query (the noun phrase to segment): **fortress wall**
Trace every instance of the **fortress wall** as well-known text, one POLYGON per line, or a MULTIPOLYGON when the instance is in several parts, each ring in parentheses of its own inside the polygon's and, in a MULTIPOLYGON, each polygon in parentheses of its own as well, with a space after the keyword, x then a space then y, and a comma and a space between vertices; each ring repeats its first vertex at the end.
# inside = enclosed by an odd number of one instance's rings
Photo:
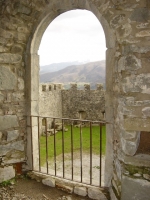
POLYGON ((62 109, 63 117, 76 118, 86 119, 95 120, 99 120, 104 119, 105 107, 105 93, 101 84, 98 84, 96 90, 90 90, 90 86, 91 85, 87 84, 84 86, 84 90, 78 90, 77 88, 77 84, 72 84, 70 89, 66 90, 62 90, 62 109))

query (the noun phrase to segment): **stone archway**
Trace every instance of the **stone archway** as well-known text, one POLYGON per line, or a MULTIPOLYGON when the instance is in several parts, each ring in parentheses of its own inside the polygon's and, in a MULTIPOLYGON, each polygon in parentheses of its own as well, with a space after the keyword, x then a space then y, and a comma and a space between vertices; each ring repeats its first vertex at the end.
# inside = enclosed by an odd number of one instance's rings
MULTIPOLYGON (((65 1, 59 0, 55 1, 55 3, 50 3, 47 8, 46 7, 35 26, 33 30, 32 35, 29 39, 26 52, 26 60, 27 70, 26 79, 30 81, 26 81, 27 101, 28 108, 27 111, 27 116, 33 115, 38 116, 38 108, 39 74, 39 57, 37 53, 40 45, 41 39, 47 27, 51 22, 54 19, 59 15, 67 11, 75 9, 85 9, 91 11, 97 17, 101 24, 103 28, 105 33, 107 50, 106 53, 106 120, 111 123, 107 125, 107 135, 106 154, 106 158, 105 181, 105 186, 110 186, 110 183, 112 175, 112 169, 113 155, 112 151, 113 147, 113 139, 112 141, 113 135, 113 105, 112 107, 113 102, 112 100, 113 98, 112 93, 113 89, 112 78, 112 71, 114 62, 115 46, 115 37, 113 32, 105 18, 102 16, 96 6, 88 1, 83 0, 81 1, 77 1, 63 0, 65 1)), ((31 145, 29 141, 28 140, 27 144, 28 165, 31 170, 32 163, 34 165, 31 160, 32 160, 31 151, 31 145)), ((35 148, 33 145, 34 152, 38 151, 35 144, 35 148)), ((29 130, 27 134, 30 139, 30 134, 29 130)))

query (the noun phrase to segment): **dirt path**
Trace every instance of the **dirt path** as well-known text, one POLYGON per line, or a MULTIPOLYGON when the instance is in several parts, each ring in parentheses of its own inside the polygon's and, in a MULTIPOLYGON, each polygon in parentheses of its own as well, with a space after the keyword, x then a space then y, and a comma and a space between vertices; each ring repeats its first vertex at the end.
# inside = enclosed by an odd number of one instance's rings
MULTIPOLYGON (((93 153, 92 158, 92 184, 99 186, 100 176, 100 159, 98 155, 94 155, 93 153)), ((90 184, 90 155, 86 153, 83 153, 82 158, 82 170, 83 182, 87 184, 90 184)), ((79 152, 75 152, 73 156, 73 177, 75 181, 80 181, 81 179, 81 167, 80 154, 79 152)), ((67 179, 71 179, 72 169, 71 157, 70 153, 66 153, 65 156, 65 178, 67 179)), ((62 155, 60 155, 56 157, 56 162, 57 176, 62 177, 63 177, 62 159, 62 155)), ((101 160, 102 166, 101 164, 102 176, 102 186, 104 183, 104 174, 105 162, 105 158, 106 157, 102 156, 102 162, 101 160)), ((55 174, 54 167, 54 161, 52 160, 50 161, 49 162, 49 172, 52 176, 53 175, 55 174)), ((45 165, 46 167, 46 163, 43 168, 42 166, 42 172, 46 172, 47 171, 45 165)))
POLYGON ((44 185, 40 182, 36 182, 35 180, 31 180, 26 178, 24 179, 20 178, 16 180, 15 184, 10 186, 4 187, 0 186, 0 200, 87 200, 90 198, 86 197, 81 197, 77 195, 73 194, 72 195, 65 192, 57 189, 58 188, 52 188, 44 185))

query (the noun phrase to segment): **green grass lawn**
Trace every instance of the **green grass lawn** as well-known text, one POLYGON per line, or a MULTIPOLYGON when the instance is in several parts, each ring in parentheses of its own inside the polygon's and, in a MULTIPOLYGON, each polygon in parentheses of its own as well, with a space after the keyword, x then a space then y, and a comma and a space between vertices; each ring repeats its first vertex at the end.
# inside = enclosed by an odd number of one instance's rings
MULTIPOLYGON (((97 126, 93 126, 92 129, 92 152, 95 154, 99 154, 100 150, 100 128, 97 126)), ((82 148, 83 152, 90 153, 90 128, 88 127, 83 127, 82 130, 82 148)), ((71 152, 71 128, 70 126, 66 126, 68 130, 67 132, 64 132, 64 153, 68 153, 71 152)), ((74 127, 73 128, 73 151, 75 152, 80 150, 80 128, 74 127)), ((40 139, 40 147, 41 165, 43 165, 46 161, 46 138, 45 136, 41 136, 40 139)), ((56 156, 62 154, 62 132, 60 131, 55 135, 56 143, 56 156)), ((54 136, 49 136, 48 139, 48 160, 51 160, 54 156, 54 136)), ((106 130, 104 125, 102 128, 102 154, 105 154, 106 138, 106 130)))

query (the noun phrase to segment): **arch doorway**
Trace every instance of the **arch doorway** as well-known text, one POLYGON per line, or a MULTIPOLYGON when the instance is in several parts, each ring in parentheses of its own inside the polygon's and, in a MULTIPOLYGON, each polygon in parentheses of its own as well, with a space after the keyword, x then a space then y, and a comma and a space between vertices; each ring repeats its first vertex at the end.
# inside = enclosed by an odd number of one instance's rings
MULTIPOLYGON (((110 184, 112 173, 113 151, 113 110, 112 101, 113 97, 111 91, 113 91, 112 76, 112 71, 114 67, 113 57, 115 53, 114 48, 115 50, 115 38, 113 33, 109 25, 105 19, 100 13, 98 9, 89 1, 85 1, 83 0, 79 2, 77 1, 64 0, 66 1, 59 0, 55 0, 55 4, 49 4, 45 9, 40 17, 38 22, 34 28, 32 35, 32 38, 29 39, 28 45, 26 53, 26 58, 27 74, 26 72, 27 79, 26 83, 27 93, 27 115, 30 120, 30 115, 38 116, 38 103, 39 81, 39 57, 37 53, 38 51, 42 36, 48 26, 52 21, 54 19, 59 15, 67 11, 77 9, 85 9, 91 11, 97 17, 101 24, 103 28, 105 33, 107 50, 106 53, 106 121, 108 121, 111 123, 106 127, 107 131, 106 154, 106 159, 105 180, 105 186, 109 186, 110 184), (110 65, 111 62, 111 67, 110 65)), ((35 157, 32 164, 32 155, 30 135, 32 129, 36 130, 37 126, 33 119, 33 125, 30 130, 29 128, 27 133, 29 138, 27 142, 27 149, 28 165, 30 169, 37 162, 38 158, 35 157)), ((33 147, 33 151, 36 155, 38 150, 36 145, 38 141, 33 134, 34 143, 33 147)), ((29 127, 30 125, 30 121, 28 119, 29 127)))

